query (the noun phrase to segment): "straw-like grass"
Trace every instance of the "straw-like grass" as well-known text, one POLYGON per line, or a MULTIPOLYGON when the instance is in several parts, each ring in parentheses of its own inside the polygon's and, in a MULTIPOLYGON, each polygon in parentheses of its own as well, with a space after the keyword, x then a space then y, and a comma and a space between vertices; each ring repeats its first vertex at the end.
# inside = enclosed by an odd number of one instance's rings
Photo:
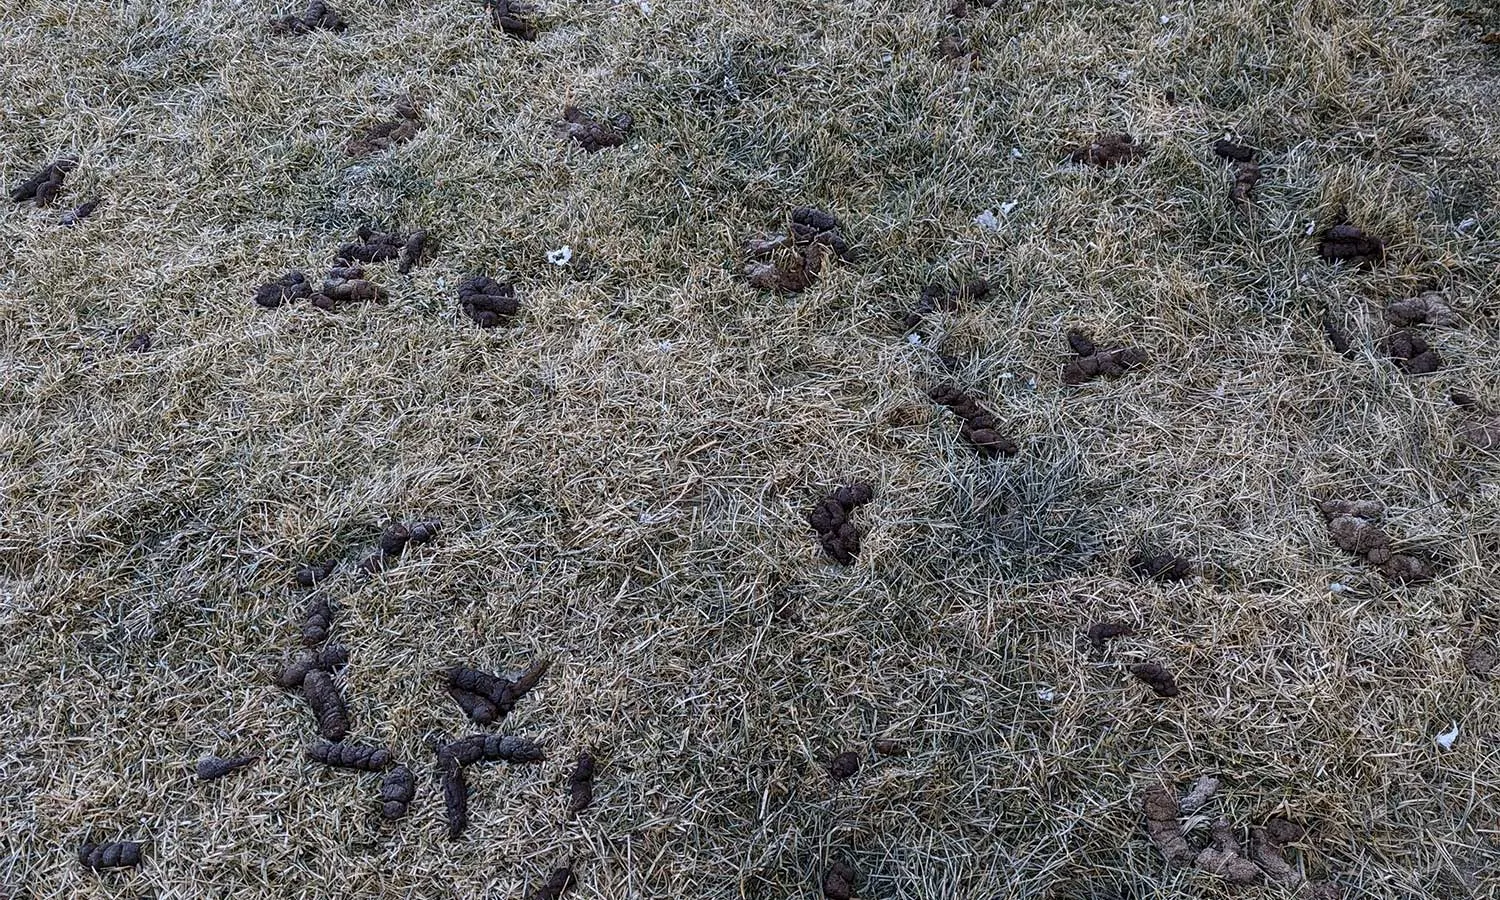
POLYGON ((1446 399, 1457 388, 1498 413, 1500 55, 1475 39, 1497 16, 1475 0, 1085 2, 1005 0, 955 23, 937 2, 543 2, 535 44, 500 36, 476 2, 346 0, 350 31, 271 39, 272 3, 18 1, 0 20, 0 170, 8 187, 64 152, 80 157, 57 210, 0 210, 0 894, 16 897, 517 897, 561 863, 575 866, 578 898, 812 898, 830 858, 854 863, 866 898, 1203 898, 1226 890, 1202 871, 1168 871, 1143 831, 1142 791, 1212 773, 1226 782, 1210 811, 1248 826, 1280 813, 1312 827, 1294 861, 1355 897, 1493 897, 1500 840, 1500 692, 1464 671, 1465 642, 1500 630, 1500 463, 1457 439, 1473 417, 1446 399), (261 671, 298 641, 302 593, 287 586, 293 563, 332 554, 347 560, 333 585, 355 739, 384 742, 421 773, 411 816, 392 828, 378 821, 377 776, 325 770, 303 759, 313 717, 261 671), (455 661, 502 669, 542 655, 556 664, 502 728, 549 742, 541 768, 476 767, 467 840, 446 841, 429 739, 471 730, 429 673, 455 661), (303 303, 268 312, 249 303, 255 285, 298 267, 318 277, 361 222, 431 231, 439 250, 408 277, 370 266, 390 300, 329 315, 303 303), (739 278, 740 242, 804 202, 838 213, 860 252, 792 299, 756 292, 739 278), (1312 501, 1325 495, 1384 500, 1389 532, 1442 555, 1434 583, 1398 589, 1331 544, 1312 501), (1381 355, 1383 305, 1431 287, 1446 292, 1461 323, 1428 331, 1449 364, 1432 377, 1404 376, 1381 355), (856 567, 823 560, 802 515, 815 498, 848 477, 876 486, 856 567), (1014 460, 980 460, 925 390, 945 376, 982 395, 1021 443, 1014 460), (1061 386, 1068 326, 1149 350, 1151 363, 1119 380, 1061 386), (432 514, 446 523, 441 538, 367 583, 350 574, 385 520, 432 514), (523 311, 511 329, 480 331, 458 311, 456 284, 476 271, 517 280, 523 311), (915 344, 896 325, 925 282, 990 277, 988 300, 929 318, 915 344), (1345 214, 1391 246, 1376 270, 1322 263, 1310 235, 1345 214), (627 145, 588 155, 554 131, 566 103, 636 119, 627 145), (1230 171, 1208 148, 1228 130, 1265 149, 1253 215, 1230 208, 1230 171), (1143 163, 1102 172, 1060 164, 1067 143, 1127 130, 1151 148, 1143 163), (343 145, 409 95, 425 121, 409 144, 352 160, 343 145), (1124 560, 1144 544, 1190 555, 1202 576, 1167 588, 1135 579, 1124 560), (79 843, 122 837, 148 842, 141 870, 100 876, 79 867, 79 843), (564 781, 578 752, 590 747, 601 762, 593 809, 569 816, 564 781), (191 777, 200 754, 265 754, 259 766, 208 784, 191 777), (1175 671, 1183 695, 1160 701, 1123 670, 1145 660, 1175 671), (1080 633, 1103 617, 1133 621, 1140 631, 1092 655, 1080 633), (1353 324, 1353 359, 1330 351, 1320 330, 1325 306, 1353 324), (972 68, 934 52, 949 25, 979 51, 972 68), (850 748, 864 754, 857 777, 832 784, 822 761, 850 748), (79 228, 56 227, 59 212, 97 193, 107 202, 79 228), (906 758, 870 755, 875 737, 903 740, 906 758), (149 353, 124 350, 139 330, 155 335, 149 353), (972 221, 1014 200, 993 231, 972 221), (566 243, 575 255, 564 269, 544 257, 566 243))

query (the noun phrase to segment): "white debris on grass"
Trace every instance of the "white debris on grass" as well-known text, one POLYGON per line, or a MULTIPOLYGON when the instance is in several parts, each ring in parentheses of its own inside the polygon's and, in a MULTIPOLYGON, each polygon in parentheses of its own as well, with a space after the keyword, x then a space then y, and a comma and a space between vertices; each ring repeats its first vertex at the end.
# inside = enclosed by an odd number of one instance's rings
POLYGON ((555 250, 548 251, 546 255, 549 262, 560 267, 568 265, 572 257, 572 252, 570 246, 565 245, 555 250))
POLYGON ((1459 724, 1456 721, 1452 722, 1448 731, 1438 734, 1435 738, 1437 745, 1444 750, 1450 750, 1456 741, 1459 735, 1459 724))
POLYGON ((993 209, 985 209, 973 220, 974 224, 987 230, 998 230, 999 226, 999 221, 993 209))

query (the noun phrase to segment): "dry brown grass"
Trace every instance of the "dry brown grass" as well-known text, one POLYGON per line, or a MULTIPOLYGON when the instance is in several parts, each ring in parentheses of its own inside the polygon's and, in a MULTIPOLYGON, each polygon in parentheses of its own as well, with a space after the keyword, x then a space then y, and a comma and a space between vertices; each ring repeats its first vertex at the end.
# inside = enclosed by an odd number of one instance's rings
POLYGON ((1481 4, 1432 0, 1001 3, 962 22, 978 65, 939 59, 939 3, 614 3, 543 0, 537 43, 503 39, 477 3, 347 0, 348 33, 269 39, 272 4, 16 2, 0 23, 0 170, 8 187, 64 151, 80 156, 57 211, 0 210, 0 698, 0 893, 18 897, 510 897, 570 861, 581 898, 811 897, 830 858, 855 863, 867 898, 1218 897, 1210 875, 1167 871, 1143 832, 1141 792, 1165 778, 1223 777, 1218 810, 1248 824, 1282 813, 1313 827, 1294 861, 1360 897, 1494 896, 1500 837, 1500 694, 1463 671, 1469 630, 1499 631, 1500 463, 1455 439, 1467 419, 1445 399, 1455 387, 1498 409, 1500 66, 1481 4), (297 641, 301 594, 286 587, 294 561, 344 553, 335 635, 349 645, 353 738, 386 742, 421 773, 412 816, 391 829, 378 821, 377 776, 322 770, 303 759, 312 716, 259 671, 297 641), (550 742, 545 766, 475 769, 468 840, 445 841, 428 737, 469 729, 428 672, 460 660, 499 669, 544 654, 557 664, 503 727, 550 742), (268 313, 248 301, 252 287, 293 267, 320 273, 362 221, 431 231, 437 258, 403 279, 392 262, 371 268, 390 300, 329 315, 301 303, 268 313), (802 202, 839 213, 862 254, 792 300, 755 292, 737 278, 739 242, 802 202), (1383 499, 1389 533, 1440 548, 1447 561, 1434 584, 1396 589, 1329 542, 1314 497, 1383 499), (1448 367, 1413 379, 1380 357, 1385 303, 1431 287, 1446 292, 1461 322, 1432 334, 1448 367), (960 357, 956 382, 979 392, 1022 443, 1014 460, 981 461, 924 392, 942 373, 935 350, 960 357), (850 476, 877 486, 857 566, 829 565, 801 517, 815 497, 850 476), (1116 381, 1060 386, 1065 328, 1147 349, 1151 364, 1116 381), (443 537, 367 584, 348 574, 386 518, 441 515, 443 537), (991 277, 990 299, 933 316, 923 346, 907 343, 896 324, 930 278, 991 277), (1309 232, 1341 211, 1389 243, 1390 261, 1373 271, 1321 263, 1309 232), (459 312, 455 286, 476 269, 520 281, 516 327, 481 332, 459 312), (626 146, 589 155, 553 130, 566 103, 635 116, 626 146), (1230 172, 1208 149, 1228 129, 1266 149, 1249 221, 1226 201, 1230 172), (1144 163, 1100 172, 1059 165, 1065 144, 1124 129, 1152 148, 1144 163), (425 122, 410 144, 352 161, 343 144, 410 94, 425 122), (1124 559, 1146 541, 1201 561, 1200 579, 1165 587, 1134 580, 1124 559), (77 865, 78 844, 121 837, 148 842, 141 870, 98 877, 77 865), (566 772, 586 747, 600 758, 594 807, 567 814, 566 772), (198 755, 257 753, 262 764, 211 784, 191 777, 198 755), (1149 660, 1173 670, 1183 696, 1158 701, 1122 667, 1149 660), (1354 323, 1355 359, 1329 351, 1319 329, 1325 303, 1354 323), (1140 625, 1099 660, 1080 634, 1101 617, 1140 625), (108 202, 80 228, 57 229, 55 216, 98 191, 108 202), (849 748, 867 754, 856 778, 831 784, 822 763, 849 748), (906 758, 868 755, 873 737, 904 740, 906 758), (1014 199, 995 232, 971 220, 1014 199), (150 353, 123 352, 138 329, 155 333, 150 353), (1432 739, 1457 720, 1462 733, 1446 753, 1432 739), (576 254, 564 270, 543 257, 564 243, 576 254))

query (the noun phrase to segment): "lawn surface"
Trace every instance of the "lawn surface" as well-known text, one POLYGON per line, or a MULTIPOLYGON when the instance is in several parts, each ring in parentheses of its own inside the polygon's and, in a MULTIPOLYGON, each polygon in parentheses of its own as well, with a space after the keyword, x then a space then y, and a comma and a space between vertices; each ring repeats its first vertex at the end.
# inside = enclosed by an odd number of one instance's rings
POLYGON ((1234 891, 1193 865, 1169 871, 1144 829, 1144 792, 1214 774, 1224 785, 1201 815, 1249 828, 1281 815, 1310 829, 1287 854, 1299 872, 1358 897, 1493 897, 1500 844, 1500 683, 1468 672, 1465 655, 1500 632, 1500 458, 1461 439, 1465 427, 1500 413, 1500 47, 1480 42, 1500 13, 1457 1, 1002 2, 955 19, 942 3, 542 0, 535 43, 509 39, 465 0, 345 1, 349 30, 272 38, 268 0, 91 4, 13 0, 0 25, 0 172, 8 188, 64 153, 79 157, 56 205, 0 208, 0 897, 519 897, 559 864, 573 865, 577 898, 814 898, 830 861, 853 863, 864 899, 1292 897, 1280 886, 1234 891), (382 742, 419 773, 411 815, 392 826, 377 817, 379 776, 324 769, 303 757, 314 723, 302 699, 267 682, 265 670, 298 646, 305 594, 289 582, 295 564, 329 556, 344 561, 327 588, 352 664, 339 676, 357 740, 382 742), (546 741, 544 765, 473 767, 468 832, 448 842, 431 742, 474 730, 430 673, 457 661, 503 672, 545 656, 553 669, 496 730, 546 741), (361 223, 431 233, 432 257, 405 276, 390 262, 366 267, 388 297, 327 313, 304 302, 259 309, 253 289, 293 268, 318 280, 361 223), (744 240, 779 228, 797 204, 835 212, 856 250, 797 296, 755 290, 741 275, 744 240), (1379 499, 1391 537, 1440 560, 1430 584, 1394 585, 1330 541, 1317 499, 1379 499), (1446 364, 1418 378, 1386 358, 1386 303, 1440 290, 1458 321, 1422 330, 1446 364), (824 558, 804 516, 816 499, 854 478, 874 485, 855 566, 824 558), (1020 445, 1013 459, 983 459, 926 391, 946 379, 976 393, 1020 445), (1117 380, 1062 384, 1069 327, 1146 350, 1151 361, 1117 380), (479 271, 515 283, 522 310, 508 327, 480 330, 458 309, 458 282, 479 271), (442 518, 442 535, 373 579, 355 571, 388 519, 442 518), (624 145, 589 154, 557 129, 566 105, 635 118, 624 145), (1388 243, 1383 266, 1320 260, 1316 236, 1344 218, 1388 243), (1227 201, 1232 168, 1209 148, 1227 134, 1259 148, 1263 175, 1248 211, 1227 201), (409 98, 423 125, 410 142, 356 159, 344 145, 409 98), (1123 130, 1148 149, 1140 163, 1102 170, 1064 162, 1069 145, 1123 130), (925 284, 989 278, 992 294, 901 328, 925 284), (146 842, 140 869, 100 875, 78 865, 80 843, 124 838, 146 842), (1144 546, 1191 558, 1196 576, 1164 586, 1133 575, 1126 560, 1144 546), (563 781, 585 748, 601 763, 593 808, 570 815, 563 781), (215 782, 192 777, 201 754, 262 754, 261 763, 215 782), (1175 672, 1181 695, 1159 700, 1124 667, 1149 660, 1175 672), (1137 627, 1098 653, 1081 634, 1102 619, 1137 627), (828 778, 827 760, 852 749, 863 765, 847 782, 828 778), (57 225, 61 213, 97 194, 105 203, 77 228, 57 225), (1325 312, 1353 336, 1348 356, 1324 339, 1325 312), (901 741, 905 757, 873 754, 878 738, 901 741))

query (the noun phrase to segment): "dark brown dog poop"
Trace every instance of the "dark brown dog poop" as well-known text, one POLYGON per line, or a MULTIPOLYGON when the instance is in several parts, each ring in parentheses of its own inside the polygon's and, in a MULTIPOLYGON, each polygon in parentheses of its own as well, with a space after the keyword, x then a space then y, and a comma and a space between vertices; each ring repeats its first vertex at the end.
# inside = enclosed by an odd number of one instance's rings
POLYGON ((854 892, 859 880, 858 872, 850 865, 840 860, 835 860, 829 864, 823 878, 822 884, 823 896, 829 900, 851 900, 854 896, 854 892))
POLYGON ((260 757, 250 755, 226 758, 215 756, 205 756, 199 759, 195 767, 195 774, 201 780, 214 780, 245 768, 256 762, 260 757))
POLYGON ((1159 664, 1146 662, 1129 666, 1128 671, 1135 677, 1150 687, 1157 696, 1164 697, 1176 697, 1180 692, 1172 674, 1159 664))
POLYGON ((312 304, 318 308, 327 311, 335 311, 341 304, 376 301, 383 299, 385 295, 384 290, 378 285, 366 279, 363 269, 357 266, 332 267, 323 283, 319 292, 312 297, 312 304))
POLYGON ((565 107, 563 129, 567 135, 575 140, 590 154, 605 148, 623 146, 634 123, 633 117, 628 112, 607 118, 595 116, 571 104, 565 107))
POLYGON ((420 113, 414 105, 408 102, 401 102, 394 107, 392 119, 367 125, 349 139, 345 146, 346 154, 353 157, 367 156, 406 143, 413 139, 423 126, 420 113))
POLYGON ((372 574, 380 572, 401 556, 410 545, 420 545, 428 543, 435 539, 441 528, 441 522, 436 519, 424 519, 408 525, 400 522, 388 522, 382 529, 376 552, 361 562, 360 567, 365 573, 372 574))
POLYGON ((1070 329, 1067 333, 1067 340, 1075 356, 1064 364, 1061 377, 1065 384, 1076 385, 1101 377, 1113 379, 1121 377, 1129 370, 1145 364, 1150 358, 1142 348, 1125 346, 1109 347, 1099 347, 1084 333, 1077 329, 1070 329))
POLYGON ((48 164, 35 174, 15 187, 10 192, 10 198, 17 203, 32 201, 39 207, 49 206, 61 193, 66 175, 77 167, 77 161, 70 157, 65 157, 48 164))
POLYGON ((103 202, 103 198, 96 197, 80 204, 73 209, 63 214, 59 221, 60 226, 71 227, 76 226, 94 213, 103 202))
POLYGON ((1412 330, 1404 329, 1393 332, 1387 339, 1386 348, 1389 356, 1398 367, 1408 374, 1421 375, 1434 373, 1442 367, 1443 359, 1427 342, 1420 334, 1412 330))
POLYGON ((1234 164, 1234 180, 1230 188, 1230 199, 1234 203, 1243 207, 1253 202, 1252 191, 1262 176, 1259 164, 1253 160, 1234 164))
POLYGON ((971 396, 950 383, 944 383, 933 388, 928 394, 934 402, 947 407, 962 420, 961 432, 963 437, 983 455, 988 456, 1000 455, 1009 457, 1015 455, 1019 448, 1014 440, 1000 433, 998 420, 992 413, 985 409, 971 396))
POLYGON ((332 576, 337 567, 337 560, 330 560, 322 562, 310 562, 298 567, 294 573, 294 581, 301 588, 311 588, 332 576))
POLYGON ((297 35, 306 34, 316 30, 327 30, 340 33, 346 29, 347 23, 337 11, 322 0, 311 0, 306 11, 301 14, 290 14, 271 21, 270 28, 273 34, 282 35, 297 35))
POLYGON ((326 766, 365 771, 381 771, 391 764, 392 758, 390 751, 385 747, 334 742, 324 742, 309 746, 306 750, 307 757, 326 766))
POLYGON ((509 37, 517 40, 534 41, 538 35, 537 27, 526 17, 535 12, 534 6, 517 0, 485 0, 484 6, 490 11, 493 26, 509 37))
POLYGON ((1193 573, 1193 566, 1190 560, 1170 553, 1159 553, 1143 550, 1132 555, 1129 561, 1130 568, 1137 575, 1160 582, 1182 581, 1191 577, 1193 573))
POLYGON ((554 870, 529 896, 529 900, 559 900, 570 891, 576 880, 571 868, 564 867, 554 870))
POLYGON ((745 277, 756 288, 797 294, 810 286, 831 255, 848 261, 853 255, 849 241, 842 232, 840 221, 831 214, 808 207, 798 207, 791 210, 787 232, 756 237, 746 243, 747 261, 744 268, 745 277))
POLYGON ((1389 580, 1400 583, 1415 583, 1428 580, 1433 576, 1435 567, 1430 560, 1416 553, 1392 551, 1390 536, 1377 524, 1384 512, 1384 506, 1376 501, 1329 500, 1319 503, 1319 510, 1328 522, 1328 533, 1334 543, 1346 552, 1363 558, 1389 580))
POLYGON ((1120 133, 1100 136, 1086 146, 1074 146, 1069 153, 1070 162, 1105 168, 1117 166, 1141 160, 1146 154, 1146 149, 1135 143, 1133 136, 1127 133, 1120 133))
POLYGON ((1215 154, 1222 158, 1233 162, 1244 163, 1252 161, 1256 151, 1251 147, 1235 143, 1226 139, 1219 139, 1214 142, 1213 147, 1215 154))
POLYGON ((1453 310, 1442 293, 1434 291, 1428 291, 1411 298, 1394 301, 1387 305, 1384 315, 1388 323, 1400 327, 1424 324, 1443 327, 1450 327, 1457 324, 1457 318, 1453 310))
POLYGON ((405 816, 415 795, 415 775, 406 765, 399 765, 385 776, 380 787, 381 814, 383 818, 393 821, 405 816))
POLYGON ((105 843, 87 843, 81 846, 79 852, 80 863, 87 868, 97 870, 101 869, 134 867, 140 864, 142 847, 140 843, 132 841, 118 841, 105 843))
POLYGON ((274 309, 290 301, 310 299, 313 294, 313 288, 304 272, 293 270, 277 279, 263 284, 257 288, 254 294, 254 302, 263 308, 274 309))
POLYGON ((1324 234, 1319 244, 1319 254, 1325 260, 1330 262, 1344 260, 1373 265, 1383 261, 1385 254, 1385 246, 1381 240, 1367 234, 1359 228, 1348 224, 1340 224, 1332 227, 1324 234))
POLYGON ((427 231, 420 230, 406 234, 395 232, 378 232, 367 226, 361 226, 357 232, 357 241, 343 245, 337 252, 336 259, 340 265, 351 265, 359 262, 378 263, 394 259, 399 260, 398 272, 405 275, 424 260, 430 248, 431 240, 427 231))
POLYGON ((576 813, 586 810, 593 803, 593 788, 596 770, 595 758, 590 753, 583 753, 578 758, 574 768, 568 779, 569 797, 569 810, 576 813))
POLYGON ((513 285, 500 282, 485 276, 475 276, 461 283, 458 290, 461 308, 466 315, 482 328, 492 328, 503 324, 518 311, 519 306, 513 285))
POLYGON ((943 285, 935 283, 926 286, 922 289, 918 304, 903 318, 903 325, 908 331, 917 328, 928 314, 935 312, 957 312, 964 301, 981 301, 990 295, 991 287, 985 279, 972 279, 953 291, 943 285))
POLYGON ((860 759, 858 753, 851 751, 847 751, 833 758, 828 765, 828 770, 830 777, 836 780, 846 780, 857 774, 860 768, 860 759))
POLYGON ((817 534, 821 546, 828 555, 843 565, 851 565, 860 548, 860 532, 848 519, 854 508, 869 502, 874 496, 873 488, 863 482, 839 488, 817 502, 808 515, 809 524, 817 534))

